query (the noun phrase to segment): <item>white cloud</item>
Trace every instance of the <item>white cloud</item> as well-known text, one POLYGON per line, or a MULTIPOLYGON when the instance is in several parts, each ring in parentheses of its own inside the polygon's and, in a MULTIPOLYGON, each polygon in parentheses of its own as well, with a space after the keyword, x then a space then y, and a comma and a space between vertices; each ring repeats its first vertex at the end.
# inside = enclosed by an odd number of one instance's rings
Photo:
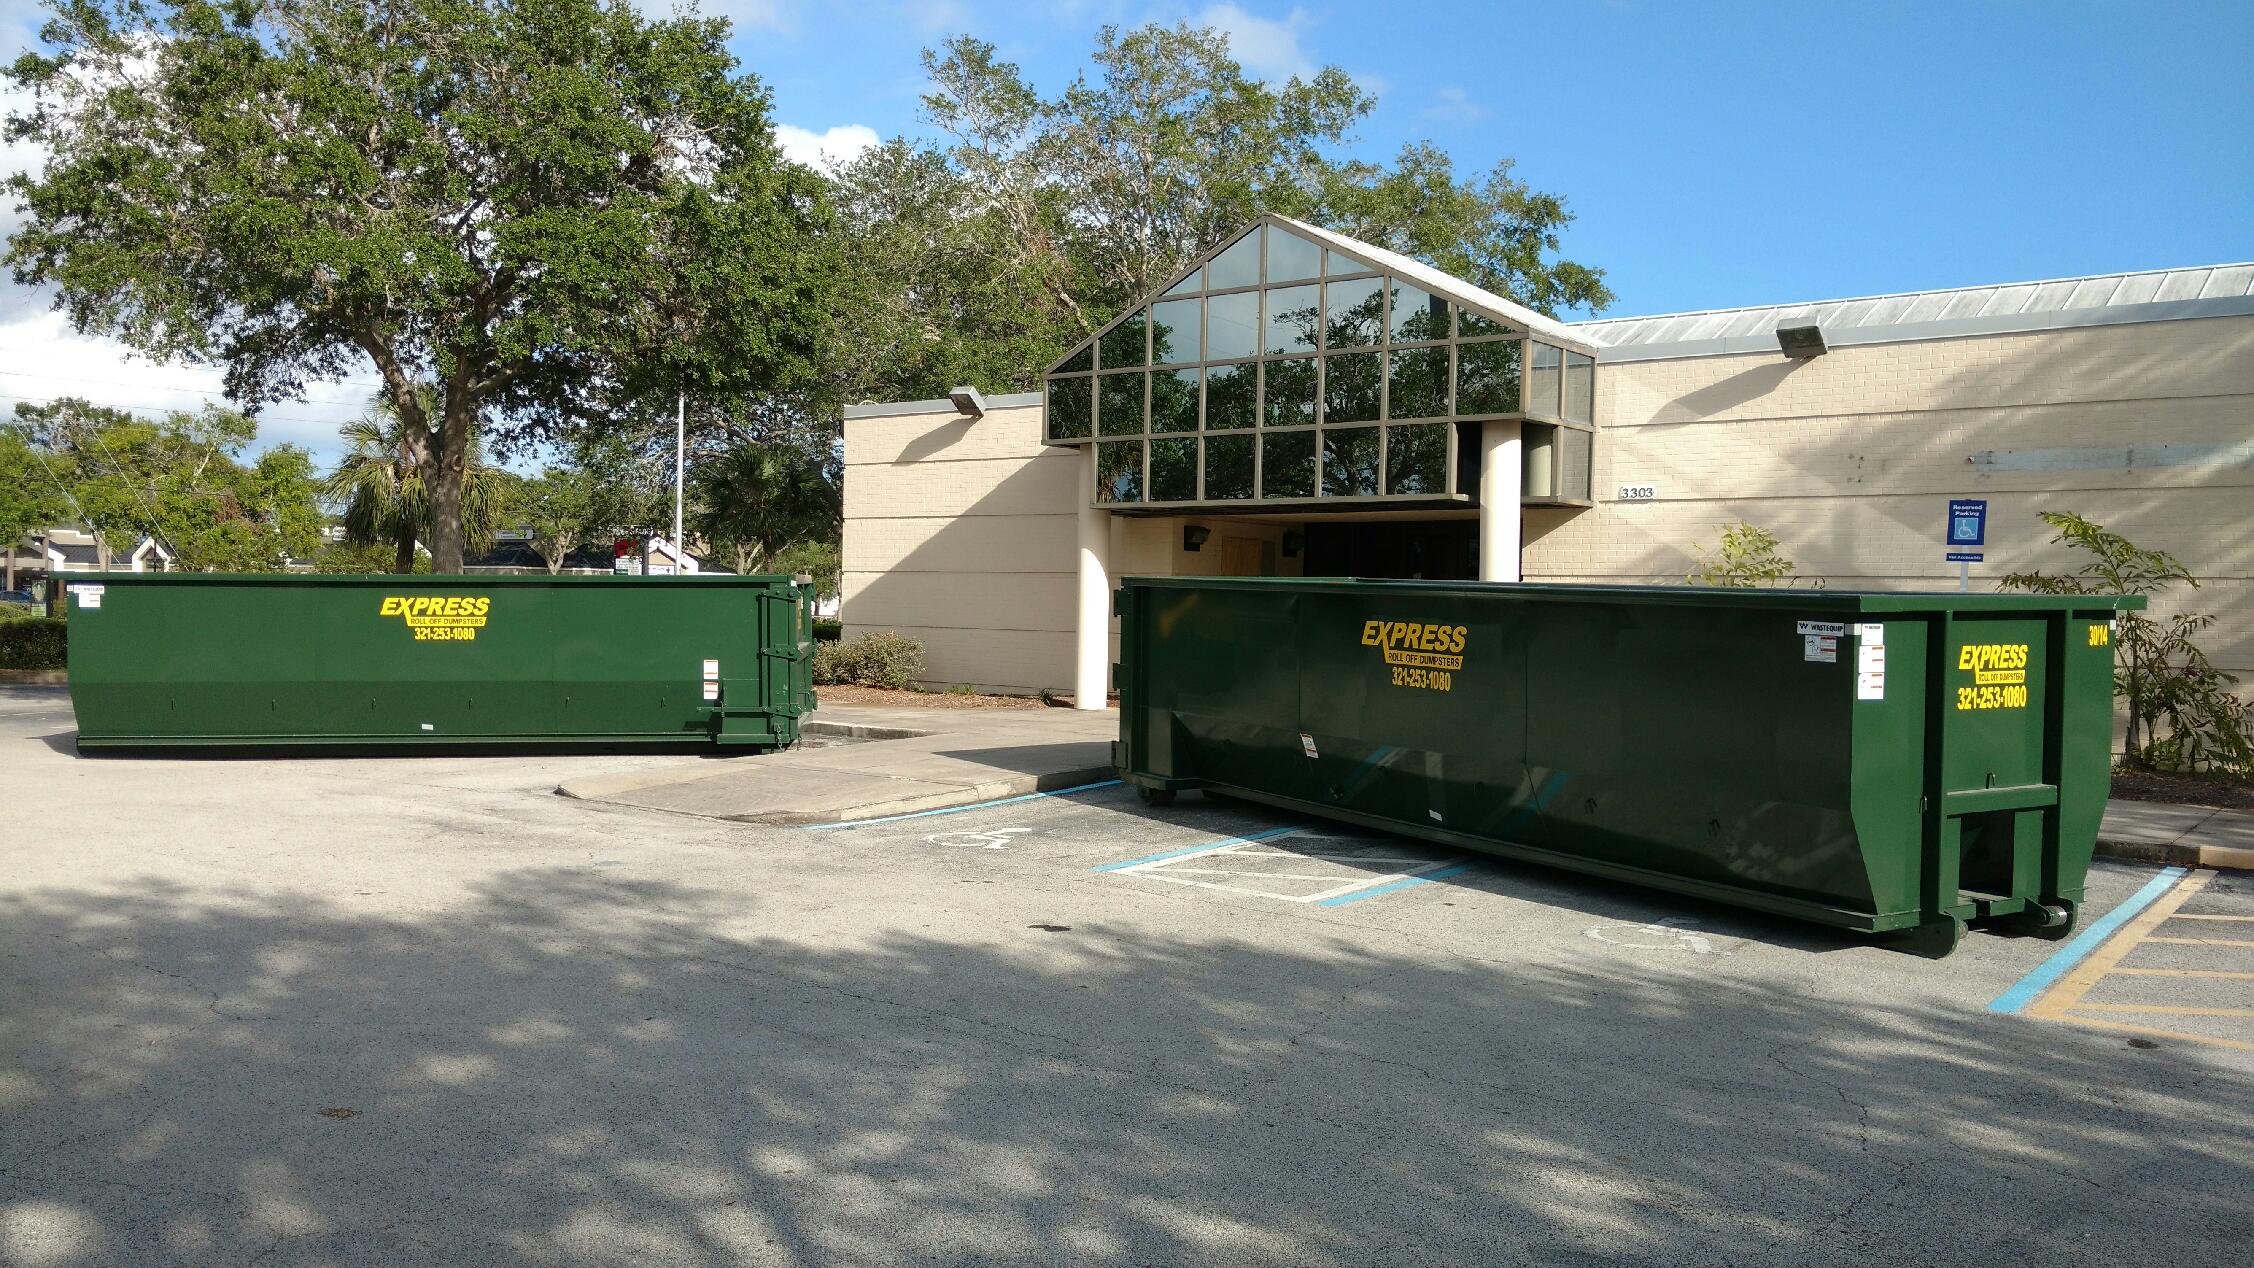
POLYGON ((953 32, 967 30, 972 22, 971 10, 960 0, 902 0, 900 10, 912 26, 925 33, 953 32))
POLYGON ((1221 30, 1228 38, 1230 52, 1246 69, 1262 79, 1312 78, 1317 70, 1313 58, 1301 44, 1301 37, 1311 23, 1305 10, 1296 6, 1284 18, 1265 18, 1247 12, 1233 2, 1210 6, 1199 15, 1198 23, 1221 30))
POLYGON ((796 0, 695 0, 693 5, 685 0, 637 0, 637 7, 651 14, 660 16, 687 11, 692 7, 703 15, 729 18, 737 32, 759 30, 790 31, 796 29, 799 5, 796 0))
POLYGON ((1445 122, 1460 123, 1473 123, 1487 117, 1490 112, 1486 106, 1471 99, 1466 90, 1455 86, 1444 86, 1434 90, 1435 103, 1422 111, 1424 117, 1445 122))
POLYGON ((848 162, 880 143, 879 135, 867 125, 853 124, 836 126, 818 134, 804 128, 783 124, 776 127, 776 139, 784 155, 793 161, 820 171, 848 162))

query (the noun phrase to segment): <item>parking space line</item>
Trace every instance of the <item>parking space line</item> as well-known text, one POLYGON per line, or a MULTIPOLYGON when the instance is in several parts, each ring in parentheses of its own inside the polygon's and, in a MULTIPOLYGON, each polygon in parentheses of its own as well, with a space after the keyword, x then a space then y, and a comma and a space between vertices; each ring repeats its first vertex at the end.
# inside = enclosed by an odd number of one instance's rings
POLYGON ((2079 962, 2098 948, 2122 925, 2161 897, 2187 870, 2181 867, 2170 867, 2162 870, 2132 896, 2077 935, 1989 1005, 1987 1011, 2001 1013, 2019 1012, 2079 962))
POLYGON ((2254 1043, 2115 1020, 2085 1014, 2230 1017, 2254 1016, 2254 1010, 2127 1001, 2084 1002, 2083 996, 2107 976, 2242 980, 2254 979, 2254 973, 2218 970, 2123 967, 2120 962, 2135 948, 2153 939, 2154 931, 2170 919, 2201 919, 2198 913, 2179 915, 2179 908, 2205 888, 2216 874, 2211 870, 2168 869, 2181 875, 2163 896, 2149 897, 2167 878, 2164 872, 2122 908, 2141 907, 2111 938, 2023 1009, 2027 1016, 2071 1025, 2254 1052, 2254 1043))
POLYGON ((2189 920, 2206 920, 2230 922, 2254 922, 2254 915, 2217 914, 2209 913, 2180 913, 2174 918, 2189 920))
POLYGON ((1175 859, 1218 851, 1232 847, 1269 840, 1309 830, 1304 824, 1257 833, 1231 837, 1199 845, 1098 866, 1090 869, 1097 872, 1124 872, 1175 859))
POLYGON ((2209 979, 2254 980, 2254 972, 2220 970, 2135 967, 2117 967, 2110 970, 2112 974, 2138 976, 2209 979))
POLYGON ((2118 934, 2063 976, 2052 990, 2031 1002, 2024 1011, 2031 1016, 2065 1021, 2064 1012, 2078 1001, 2103 977, 2116 970, 2129 952, 2209 882, 2216 873, 2204 870, 2185 873, 2182 869, 2172 869, 2181 876, 2165 894, 2152 901, 2120 927, 2118 934))
POLYGON ((1473 870, 1476 865, 1469 863, 1446 864, 1442 861, 1427 866, 1433 870, 1419 869, 1396 879, 1341 893, 1333 891, 1331 896, 1320 896, 1306 901, 1315 901, 1315 906, 1332 907, 1383 895, 1473 870))
POLYGON ((2074 1004, 2074 1011, 2093 1011, 2227 1017, 2254 1017, 2254 1009, 2233 1007, 2161 1005, 2134 1003, 2085 1003, 2074 1004))
POLYGON ((1115 779, 1061 789, 1037 792, 969 804, 867 819, 824 824, 807 825, 805 830, 826 830, 858 828, 927 817, 955 814, 1041 799, 1058 797, 1121 785, 1123 781, 1115 779))
MULTIPOLYGON (((2193 937, 2154 936, 2146 939, 2147 943, 2254 948, 2254 940, 2219 938, 2193 937)), ((2186 918, 2179 913, 2177 919, 2186 918)))

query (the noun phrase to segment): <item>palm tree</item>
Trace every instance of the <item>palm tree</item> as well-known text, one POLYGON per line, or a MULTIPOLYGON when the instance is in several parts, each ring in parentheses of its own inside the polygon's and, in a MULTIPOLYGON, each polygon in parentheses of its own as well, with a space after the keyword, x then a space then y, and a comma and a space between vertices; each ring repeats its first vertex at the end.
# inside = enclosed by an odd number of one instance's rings
MULTIPOLYGON (((395 573, 413 572, 416 542, 430 530, 430 505, 421 471, 412 458, 397 411, 386 393, 374 395, 369 413, 344 425, 339 432, 349 447, 345 456, 323 482, 324 493, 342 506, 346 542, 355 546, 389 545, 395 548, 395 573)), ((509 478, 505 471, 485 465, 482 444, 473 430, 463 481, 463 535, 466 549, 476 553, 488 548, 504 512, 509 478)), ((423 388, 433 399, 426 409, 436 410, 435 391, 423 388)))

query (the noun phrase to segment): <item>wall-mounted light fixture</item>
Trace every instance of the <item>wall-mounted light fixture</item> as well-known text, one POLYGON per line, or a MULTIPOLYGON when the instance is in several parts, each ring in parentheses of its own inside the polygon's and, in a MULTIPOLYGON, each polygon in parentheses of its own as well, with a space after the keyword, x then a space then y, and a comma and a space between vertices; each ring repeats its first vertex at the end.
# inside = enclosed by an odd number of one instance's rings
POLYGON ((1287 530, 1282 534, 1281 543, 1281 553, 1284 558, 1295 558, 1299 556, 1304 542, 1304 534, 1298 530, 1287 530))
POLYGON ((1186 552, 1199 552, 1210 537, 1210 528, 1193 524, 1184 526, 1183 535, 1183 547, 1186 552))
POLYGON ((961 385, 952 389, 949 394, 949 398, 959 412, 974 419, 982 417, 987 410, 982 395, 971 385, 961 385))
POLYGON ((1803 326, 1781 327, 1776 330, 1776 335, 1781 351, 1790 359, 1811 359, 1826 353, 1827 347, 1820 326, 1812 324, 1803 326))

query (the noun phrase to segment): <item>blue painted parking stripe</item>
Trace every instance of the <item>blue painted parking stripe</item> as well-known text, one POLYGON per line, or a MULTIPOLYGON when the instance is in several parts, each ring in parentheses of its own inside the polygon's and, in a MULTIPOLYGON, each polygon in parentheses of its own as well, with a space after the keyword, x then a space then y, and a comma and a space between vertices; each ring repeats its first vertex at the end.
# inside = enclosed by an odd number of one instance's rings
POLYGON ((1366 889, 1319 901, 1314 905, 1322 907, 1332 907, 1396 892, 1420 884, 1438 880, 1472 870, 1477 865, 1464 863, 1413 876, 1406 877, 1366 889))
POLYGON ((1090 870, 1101 872, 1119 871, 1147 864, 1194 855, 1234 845, 1254 843, 1289 835, 1307 830, 1303 824, 1247 835, 1226 838, 1191 847, 1098 866, 1090 870))
POLYGON ((1062 796, 1120 785, 1123 781, 1116 779, 1051 791, 1039 792, 959 806, 868 819, 827 824, 809 825, 807 830, 824 830, 861 827, 919 818, 959 813, 1039 799, 1062 796))
POLYGON ((1989 1012, 2013 1014, 2031 1002, 2081 960, 2092 952, 2139 912, 2161 897, 2188 870, 2183 867, 2166 867, 2141 889, 2074 938, 1986 1007, 1989 1012))

